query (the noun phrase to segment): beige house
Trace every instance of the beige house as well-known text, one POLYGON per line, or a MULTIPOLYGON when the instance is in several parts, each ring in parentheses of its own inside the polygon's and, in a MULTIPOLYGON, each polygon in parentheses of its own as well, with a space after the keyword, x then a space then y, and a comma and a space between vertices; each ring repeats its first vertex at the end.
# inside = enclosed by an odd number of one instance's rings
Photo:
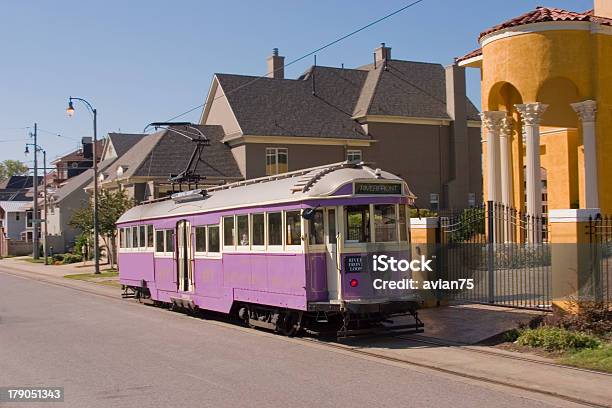
POLYGON ((376 51, 373 63, 354 69, 314 66, 297 79, 284 79, 284 59, 276 49, 268 61, 269 78, 227 74, 214 75, 201 117, 200 124, 221 126, 223 132, 222 143, 229 147, 242 177, 246 179, 346 160, 361 160, 373 163, 404 178, 418 197, 417 206, 435 209, 461 209, 482 201, 480 118, 477 110, 466 96, 464 69, 454 64, 445 68, 438 64, 391 59, 391 49, 382 44, 376 51))

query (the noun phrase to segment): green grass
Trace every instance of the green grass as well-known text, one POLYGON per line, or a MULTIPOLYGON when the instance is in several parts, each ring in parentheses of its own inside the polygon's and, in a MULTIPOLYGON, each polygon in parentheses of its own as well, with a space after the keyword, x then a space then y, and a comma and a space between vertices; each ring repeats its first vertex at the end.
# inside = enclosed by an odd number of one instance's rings
POLYGON ((549 326, 544 326, 534 329, 526 329, 521 331, 516 341, 520 345, 541 348, 547 351, 564 351, 588 349, 593 349, 597 348, 601 345, 601 341, 595 337, 585 333, 567 330, 562 328, 549 326))
POLYGON ((118 280, 109 280, 103 278, 114 278, 118 276, 118 271, 115 269, 108 269, 98 274, 91 273, 71 274, 65 275, 64 278, 86 281, 103 285, 108 286, 115 287, 119 288, 121 286, 118 280))
POLYGON ((561 363, 572 366, 589 369, 612 373, 612 346, 610 343, 599 348, 591 349, 586 349, 579 351, 571 352, 560 360, 561 363))
POLYGON ((32 263, 43 263, 44 265, 44 257, 42 257, 36 260, 32 257, 26 257, 22 260, 32 263))

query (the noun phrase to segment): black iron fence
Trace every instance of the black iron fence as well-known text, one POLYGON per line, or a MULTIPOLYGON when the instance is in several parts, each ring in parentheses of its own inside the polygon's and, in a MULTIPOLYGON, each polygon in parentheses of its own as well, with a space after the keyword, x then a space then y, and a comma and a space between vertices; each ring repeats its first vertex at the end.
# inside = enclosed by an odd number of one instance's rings
POLYGON ((585 276, 580 276, 581 284, 580 296, 589 300, 593 300, 597 302, 603 302, 607 307, 612 307, 612 216, 608 216, 599 214, 597 217, 589 219, 588 229, 590 253, 590 264, 585 276))
POLYGON ((439 249, 437 254, 438 268, 443 279, 451 281, 469 280, 473 286, 453 291, 441 291, 439 296, 461 301, 494 304, 514 307, 538 309, 550 309, 552 301, 551 278, 551 254, 547 238, 546 219, 525 214, 515 209, 493 202, 489 202, 481 206, 464 210, 458 213, 443 214, 439 218, 439 249))

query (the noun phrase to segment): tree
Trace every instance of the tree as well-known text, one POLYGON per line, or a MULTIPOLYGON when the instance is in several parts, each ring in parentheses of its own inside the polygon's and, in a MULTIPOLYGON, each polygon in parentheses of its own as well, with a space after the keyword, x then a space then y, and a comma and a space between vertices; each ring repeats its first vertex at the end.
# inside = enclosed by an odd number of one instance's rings
MULTIPOLYGON (((126 211, 133 206, 133 200, 127 197, 123 190, 110 191, 108 190, 101 190, 98 202, 98 226, 99 234, 103 241, 107 249, 108 260, 111 266, 115 266, 116 255, 115 251, 117 234, 116 223, 120 216, 126 211)), ((93 232, 93 200, 88 203, 74 212, 69 223, 73 227, 91 236, 93 232)))
POLYGON ((26 175, 29 170, 28 166, 24 163, 20 161, 7 159, 0 163, 0 181, 6 180, 13 176, 20 175, 26 175))

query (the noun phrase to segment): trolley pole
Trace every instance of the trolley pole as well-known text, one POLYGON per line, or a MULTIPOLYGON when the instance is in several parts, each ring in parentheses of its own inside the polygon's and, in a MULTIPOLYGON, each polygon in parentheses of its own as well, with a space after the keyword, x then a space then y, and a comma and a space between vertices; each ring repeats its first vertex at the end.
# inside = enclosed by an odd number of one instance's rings
POLYGON ((38 170, 37 151, 38 147, 37 140, 37 123, 34 123, 34 131, 32 135, 34 140, 34 165, 33 188, 33 213, 32 217, 33 235, 33 252, 32 256, 34 260, 39 260, 39 239, 38 208, 38 170))

